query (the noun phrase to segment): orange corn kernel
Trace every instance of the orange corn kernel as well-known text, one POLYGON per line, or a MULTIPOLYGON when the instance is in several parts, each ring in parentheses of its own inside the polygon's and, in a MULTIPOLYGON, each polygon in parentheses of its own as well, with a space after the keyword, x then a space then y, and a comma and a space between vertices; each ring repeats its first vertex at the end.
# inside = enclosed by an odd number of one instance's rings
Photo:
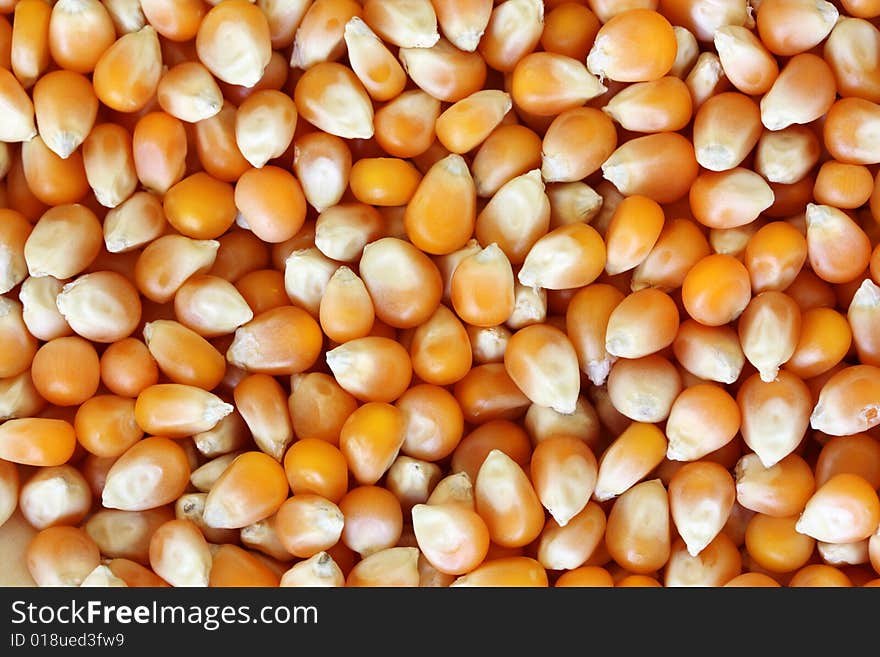
POLYGON ((156 361, 159 368, 172 382, 196 386, 208 390, 215 388, 225 375, 226 363, 224 356, 202 337, 192 330, 177 322, 169 320, 157 320, 144 325, 145 343, 156 361))
POLYGON ((658 478, 637 484, 625 492, 615 501, 608 516, 605 539, 605 543, 609 553, 616 563, 635 574, 646 574, 654 572, 666 563, 671 554, 669 505, 667 492, 658 478))
POLYGON ((58 526, 44 529, 35 534, 28 544, 25 553, 26 567, 37 586, 79 586, 91 572, 100 564, 101 556, 97 546, 84 530, 70 526, 58 526))
POLYGON ((340 343, 367 336, 374 325, 375 313, 371 299, 362 280, 347 267, 342 266, 331 276, 320 302, 319 317, 322 330, 330 339, 340 343))
POLYGON ((249 451, 241 454, 230 463, 211 488, 205 503, 204 519, 208 526, 216 528, 241 528, 273 515, 289 495, 289 485, 283 468, 278 461, 263 452, 249 451))
POLYGON ((402 547, 396 546, 379 551, 369 555, 356 563, 347 576, 345 583, 346 587, 415 587, 420 585, 421 578, 418 566, 419 550, 414 547, 402 547))
POLYGON ((880 365, 880 340, 877 335, 876 327, 880 314, 880 286, 876 285, 871 279, 867 278, 860 285, 853 296, 847 311, 847 319, 852 331, 852 342, 855 347, 860 363, 870 365, 880 365))
POLYGON ((281 577, 259 558, 251 552, 235 545, 229 544, 223 544, 213 553, 208 586, 213 587, 278 587, 281 577))
POLYGON ((400 397, 409 386, 412 376, 412 364, 409 354, 401 344, 389 338, 374 336, 369 336, 349 341, 327 352, 326 357, 327 364, 341 387, 361 401, 384 402, 391 402, 400 397))
POLYGON ((400 504, 397 498, 385 488, 372 485, 364 485, 351 488, 340 501, 338 506, 345 520, 340 541, 347 547, 363 557, 396 545, 400 539, 403 526, 403 516, 400 504))
POLYGON ((403 413, 404 427, 404 439, 400 449, 402 454, 432 462, 441 460, 453 453, 461 442, 464 429, 464 417, 458 402, 450 392, 440 386, 428 384, 419 384, 410 388, 396 401, 395 406, 403 413))
POLYGON ((26 418, 7 419, 0 427, 0 458, 9 462, 44 467, 57 466, 66 463, 73 455, 76 445, 76 437, 74 428, 67 420, 32 417, 26 418))
POLYGON ((110 344, 101 355, 100 361, 101 377, 102 383, 113 393, 121 396, 134 398, 144 389, 158 382, 158 366, 144 343, 135 338, 125 338, 110 344))
POLYGON ((565 110, 557 115, 548 126, 542 141, 541 154, 541 170, 544 180, 548 182, 571 182, 580 180, 599 170, 618 147, 618 135, 612 119, 605 113, 592 107, 578 107, 565 110))
POLYGON ((762 132, 759 107, 756 102, 744 93, 724 92, 708 98, 696 113, 694 120, 693 136, 696 158, 701 166, 712 171, 725 171, 739 166, 758 142, 762 132))
POLYGON ((625 198, 615 209, 605 234, 606 248, 606 272, 613 275, 635 268, 647 257, 659 237, 664 225, 665 218, 662 208, 654 201, 646 197, 636 195, 625 198))
POLYGON ((51 14, 51 6, 41 0, 23 0, 15 3, 10 48, 10 67, 5 67, 12 71, 24 88, 30 88, 39 76, 48 68, 50 59, 49 42, 49 26, 51 14))
POLYGON ((633 422, 612 442, 599 459, 597 479, 594 492, 595 500, 606 501, 622 494, 644 478, 661 462, 667 451, 667 441, 663 433, 653 424, 633 422))
POLYGON ((784 290, 792 284, 806 261, 808 248, 805 236, 787 222, 781 221, 774 221, 761 226, 748 240, 744 253, 743 261, 749 273, 753 291, 759 293, 768 290, 784 290))
POLYGON ((400 63, 379 37, 362 18, 353 15, 344 26, 344 41, 352 68, 372 98, 379 102, 393 99, 401 93, 406 86, 407 76, 400 63))
POLYGON ((434 124, 441 111, 441 102, 420 89, 405 90, 375 111, 374 117, 375 139, 379 146, 391 156, 403 158, 424 154, 435 140, 434 124))
POLYGON ((530 401, 508 375, 503 363, 488 363, 473 368, 455 384, 453 392, 461 407, 466 421, 475 424, 501 419, 516 419, 526 412, 530 401))
POLYGON ((374 132, 372 102, 362 84, 351 70, 336 62, 322 62, 308 69, 300 78, 296 84, 294 98, 299 116, 323 131, 344 138, 371 138, 374 132))
POLYGON ((596 229, 586 224, 576 223, 561 226, 551 231, 536 241, 528 253, 517 275, 518 282, 527 287, 551 289, 564 289, 584 286, 594 281, 605 267, 606 257, 605 245, 596 229))
POLYGON ((243 418, 254 441, 259 449, 280 461, 287 447, 293 439, 293 431, 287 403, 287 395, 279 382, 268 374, 250 374, 241 379, 234 387, 233 396, 236 408, 243 418))
POLYGON ((190 466, 183 448, 175 441, 162 437, 147 437, 133 444, 110 466, 102 493, 102 503, 104 507, 129 511, 139 511, 156 508, 172 502, 181 496, 189 483, 190 466))
POLYGON ((782 585, 769 575, 757 572, 747 572, 735 577, 723 585, 726 587, 779 587, 782 585))
POLYGON ((170 2, 166 0, 145 0, 141 5, 141 9, 146 20, 163 36, 174 41, 187 41, 195 37, 198 30, 198 26, 207 10, 206 5, 198 0, 185 0, 181 2, 170 2))
POLYGON ((874 188, 873 179, 869 170, 864 165, 847 164, 833 160, 826 160, 820 167, 814 185, 813 194, 817 203, 832 206, 843 209, 856 209, 868 201, 874 188))
POLYGON ((875 138, 863 136, 880 118, 880 106, 873 102, 857 97, 840 98, 827 110, 823 127, 823 142, 830 155, 842 163, 866 165, 875 164, 878 160, 878 150, 880 146, 875 138))
POLYGON ((692 143, 676 132, 661 132, 631 139, 621 144, 601 165, 603 177, 612 183, 619 192, 627 196, 637 194, 646 196, 661 204, 674 202, 684 197, 697 177, 699 170, 692 143), (674 180, 670 180, 668 173, 671 169, 678 172, 674 180))
POLYGON ((880 32, 865 16, 856 18, 855 14, 848 12, 851 16, 841 15, 826 40, 822 55, 833 70, 838 83, 839 92, 842 97, 858 96, 872 102, 880 102, 880 78, 870 64, 870 56, 864 54, 880 44, 880 32))
POLYGON ((195 125, 195 146, 199 161, 207 173, 220 180, 227 182, 234 182, 251 166, 238 148, 235 137, 235 123, 237 108, 227 101, 217 113, 210 117, 198 121, 195 125))
POLYGON ((521 466, 525 466, 531 456, 531 446, 528 435, 517 425, 507 420, 500 419, 487 421, 466 435, 459 443, 452 455, 451 468, 453 472, 464 472, 471 481, 475 481, 481 465, 492 450, 497 449, 502 451, 521 466))
POLYGON ((770 467, 795 450, 800 443, 809 424, 809 416, 812 409, 812 397, 804 381, 782 369, 772 381, 765 381, 758 375, 753 375, 745 380, 736 394, 742 417, 742 436, 747 445, 758 455, 765 467, 770 467))
POLYGON ((379 481, 394 461, 397 456, 405 438, 405 420, 402 412, 396 407, 384 402, 368 402, 356 410, 347 418, 340 431, 339 446, 357 482, 362 485, 372 485, 379 481))
POLYGON ((404 214, 404 226, 408 237, 416 247, 430 254, 447 254, 461 248, 472 234, 476 217, 476 191, 473 179, 463 158, 453 153, 438 161, 429 168, 424 177, 419 180, 414 172, 410 174, 413 182, 417 183, 412 192, 404 214))
POLYGON ((363 158, 352 165, 349 182, 353 194, 361 203, 383 206, 399 206, 408 204, 419 186, 422 176, 414 166, 405 160, 394 158, 363 158))
POLYGON ((412 509, 413 527, 419 548, 431 564, 442 572, 455 575, 463 574, 471 571, 483 561, 489 548, 489 531, 483 519, 473 510, 455 504, 418 504, 412 509))
POLYGON ((649 133, 680 130, 690 122, 693 112, 693 100, 686 83, 671 74, 652 81, 633 83, 615 94, 602 109, 614 119, 622 128, 636 132, 649 133))
POLYGON ((409 77, 418 88, 437 100, 443 102, 456 102, 481 89, 486 81, 487 71, 487 63, 478 53, 459 50, 446 39, 442 38, 431 47, 401 48, 398 56, 409 77))
POLYGON ((476 152, 470 167, 475 184, 478 196, 489 197, 493 195, 507 182, 540 166, 542 145, 540 137, 533 131, 525 126, 503 123, 485 139, 476 152))
POLYGON ((100 382, 100 366, 97 352, 92 344, 79 336, 67 336, 53 339, 42 345, 34 355, 31 370, 34 386, 42 397, 51 403, 60 406, 74 406, 82 403, 94 395, 100 382))
MULTIPOLYGON (((599 550, 607 523, 604 511, 596 502, 589 502, 584 509, 562 527, 553 519, 548 519, 538 541, 537 560, 549 570, 565 570, 591 568, 583 565, 599 550)), ((579 585, 570 581, 562 585, 579 585)), ((568 574, 564 572, 560 579, 568 574)), ((556 586, 560 585, 558 579, 556 586)), ((611 579, 610 574, 605 573, 611 579)))
POLYGON ((163 195, 184 178, 188 145, 184 126, 181 121, 164 112, 156 111, 144 115, 135 126, 132 138, 133 160, 138 178, 147 189, 163 195))
POLYGON ((824 373, 840 363, 849 351, 852 341, 852 331, 845 317, 831 308, 820 307, 807 309, 802 316, 800 337, 794 352, 790 359, 784 364, 783 368, 804 379, 808 379, 824 373))
POLYGON ((33 88, 32 93, 37 127, 46 146, 58 156, 66 160, 85 140, 95 123, 98 109, 98 102, 91 81, 83 75, 71 71, 57 70, 46 74, 39 78, 33 88))
POLYGON ((362 9, 358 4, 349 0, 319 0, 300 9, 301 14, 292 36, 292 49, 290 53, 290 66, 305 70, 322 61, 337 61, 346 51, 346 43, 343 39, 348 20, 362 15, 362 9))
POLYGON ((485 522, 493 542, 504 547, 517 547, 527 545, 539 535, 544 525, 544 509, 532 484, 521 466, 500 450, 492 449, 480 467, 474 483, 476 511, 485 522))
POLYGON ((534 50, 538 44, 544 27, 544 10, 543 3, 536 0, 506 0, 493 8, 483 35, 480 40, 477 49, 488 66, 500 72, 511 72, 522 58, 534 50))
POLYGON ((756 24, 758 36, 771 52, 780 56, 790 56, 807 51, 822 42, 834 26, 839 16, 838 8, 829 2, 808 2, 801 0, 771 0, 766 5, 762 5, 756 16, 756 24))
POLYGON ((358 406, 356 399, 339 385, 332 376, 317 371, 301 375, 293 375, 291 382, 291 393, 288 399, 288 404, 295 433, 299 439, 315 438, 337 445, 341 428, 347 418, 358 406))
POLYGON ((529 474, 536 493, 544 506, 560 527, 564 527, 584 509, 592 496, 595 487, 598 469, 596 458, 589 446, 581 440, 577 438, 560 435, 546 439, 536 446, 529 467, 529 474))
POLYGON ((873 486, 880 478, 880 459, 880 442, 866 434, 854 434, 849 436, 840 436, 832 437, 822 448, 816 461, 815 470, 817 484, 821 486, 833 476, 842 473, 856 474, 860 476, 873 486))
POLYGON ((686 544, 688 553, 692 556, 696 556, 706 548, 723 529, 728 520, 736 498, 735 482, 730 473, 721 465, 706 461, 698 461, 685 464, 671 478, 668 486, 670 513, 676 529, 686 544))
POLYGON ((679 539, 672 547, 669 561, 664 571, 663 585, 667 587, 686 586, 719 587, 742 573, 742 561, 740 553, 730 538, 723 532, 717 535, 713 541, 696 556, 691 556, 686 549, 683 540, 679 539))
POLYGON ((274 524, 278 537, 285 549, 296 557, 309 558, 335 545, 341 537, 344 520, 341 510, 331 501, 318 495, 307 493, 299 493, 289 498, 282 503, 274 517, 274 524))
POLYGON ((424 381, 436 385, 447 385, 452 384, 464 377, 470 369, 473 362, 473 352, 464 326, 455 314, 447 306, 440 304, 429 319, 414 329, 409 348, 414 374, 424 381))
POLYGON ((310 314, 301 308, 290 305, 284 305, 259 313, 249 322, 236 329, 234 338, 226 353, 226 358, 230 363, 248 371, 274 375, 299 373, 311 367, 316 361, 322 349, 323 341, 319 324, 310 314))
POLYGON ((510 89, 513 102, 520 109, 537 116, 555 116, 567 110, 577 108, 608 90, 598 79, 581 61, 563 54, 545 51, 532 53, 523 57, 516 65, 511 74, 510 89))
POLYGON ((84 74, 92 72, 103 53, 113 44, 116 38, 115 28, 109 13, 102 3, 97 0, 62 0, 54 4, 49 23, 49 47, 52 58, 61 68, 84 74))
POLYGON ((207 12, 199 24, 195 38, 195 46, 199 59, 217 78, 230 84, 252 86, 259 81, 270 59, 272 50, 270 29, 265 15, 256 5, 244 0, 234 0, 234 2, 215 6, 207 12))
POLYGON ((21 162, 25 181, 34 196, 43 203, 54 206, 78 203, 90 191, 84 165, 82 150, 75 150, 65 160, 50 150, 39 134, 21 145, 21 162))
POLYGON ((95 64, 92 80, 97 97, 107 107, 120 112, 138 112, 148 106, 157 90, 162 74, 162 52, 156 29, 150 25, 146 25, 136 31, 123 35, 105 50, 95 64))
POLYGON ((676 399, 672 406, 665 430, 669 441, 667 456, 670 460, 695 461, 722 447, 731 441, 739 430, 741 425, 741 412, 733 397, 721 386, 711 383, 700 383, 684 389, 676 399))
POLYGON ((150 540, 149 551, 149 564, 153 571, 166 582, 175 587, 204 587, 208 585, 212 559, 209 545, 198 527, 191 521, 183 519, 173 519, 163 524, 155 531, 150 540))
POLYGON ((835 475, 819 486, 807 503, 796 524, 796 530, 819 541, 831 543, 845 543, 863 540, 875 533, 880 522, 880 502, 875 489, 859 475, 846 473, 835 475))
POLYGON ((619 358, 638 358, 652 354, 672 344, 679 326, 679 312, 672 298, 667 294, 653 288, 645 288, 627 296, 610 312, 605 337, 605 347, 608 353, 619 358))
POLYGON ((602 283, 594 283, 579 290, 570 301, 566 313, 566 332, 577 354, 581 371, 587 374, 593 385, 602 385, 605 380, 616 357, 606 351, 605 338, 608 322, 613 310, 624 298, 624 294, 612 286, 602 283))
POLYGON ((437 0, 432 2, 440 31, 453 45, 464 51, 472 52, 476 49, 483 34, 489 22, 494 3, 489 0, 437 0))
POLYGON ((32 361, 39 347, 39 342, 28 330, 23 318, 23 305, 19 302, 4 296, 0 298, 0 334, 4 342, 4 348, 0 353, 0 375, 4 378, 17 375, 29 369, 32 361))
POLYGON ((859 225, 843 211, 831 206, 808 204, 806 213, 808 256, 813 271, 822 279, 832 283, 845 283, 853 280, 866 269, 870 261, 871 245, 867 235, 859 225))
POLYGON ((395 328, 411 328, 425 322, 437 309, 442 293, 442 282, 439 271, 427 255, 412 244, 401 239, 386 236, 365 246, 359 265, 361 276, 373 301, 377 318, 395 328))
POLYGON ((144 432, 137 424, 135 414, 135 399, 114 395, 96 395, 79 406, 75 415, 74 426, 78 443, 90 453, 103 457, 118 457, 143 437, 144 432))
POLYGON ((452 305, 457 315, 465 322, 472 325, 484 327, 496 326, 507 321, 515 307, 513 270, 507 256, 493 243, 484 249, 463 259, 456 268, 451 281, 450 292, 452 305))
POLYGON ((637 422, 662 422, 667 418, 672 405, 682 388, 681 377, 674 364, 656 353, 639 358, 621 358, 616 360, 609 373, 606 384, 609 398, 616 409, 625 416, 637 422))
POLYGON ((172 383, 160 383, 148 387, 141 391, 136 400, 135 412, 138 425, 147 433, 174 438, 181 438, 210 429, 233 410, 232 406, 206 390, 191 385, 172 383))
POLYGON ((701 259, 687 274, 682 285, 682 299, 685 309, 692 318, 707 326, 721 326, 739 317, 748 304, 751 297, 751 286, 748 272, 744 265, 732 256, 719 254, 712 254, 701 259))
POLYGON ((710 245, 696 222, 685 219, 673 219, 665 223, 652 249, 641 263, 633 270, 630 286, 633 291, 649 287, 654 287, 668 292, 681 286, 688 272, 695 263, 711 253, 710 245))
POLYGON ((780 130, 794 124, 807 124, 828 112, 836 98, 836 82, 829 66, 821 57, 808 53, 800 53, 791 58, 782 69, 770 89, 762 98, 760 103, 762 123, 770 130, 780 130))
POLYGON ((656 80, 667 74, 673 65, 678 45, 671 25, 663 15, 651 9, 636 8, 624 11, 609 19, 599 30, 587 59, 587 65, 591 72, 600 77, 622 82, 639 82, 656 80), (634 49, 631 44, 639 44, 634 49))
POLYGON ((549 586, 547 572, 539 562, 529 557, 521 556, 513 556, 488 559, 471 572, 456 579, 450 586, 505 587, 527 587, 532 588, 549 586))
POLYGON ((335 503, 339 502, 348 490, 348 463, 343 453, 333 445, 323 440, 312 438, 296 440, 285 453, 283 463, 286 475, 293 494, 311 493, 322 496, 335 503))
POLYGON ((561 413, 574 413, 580 388, 580 376, 576 352, 564 332, 554 327, 542 324, 536 324, 520 329, 512 335, 504 354, 504 366, 509 376, 532 402, 552 408, 561 413))
POLYGON ((812 588, 823 587, 850 587, 854 585, 848 576, 836 567, 825 564, 809 564, 798 570, 791 578, 788 583, 788 587, 808 587, 812 588))

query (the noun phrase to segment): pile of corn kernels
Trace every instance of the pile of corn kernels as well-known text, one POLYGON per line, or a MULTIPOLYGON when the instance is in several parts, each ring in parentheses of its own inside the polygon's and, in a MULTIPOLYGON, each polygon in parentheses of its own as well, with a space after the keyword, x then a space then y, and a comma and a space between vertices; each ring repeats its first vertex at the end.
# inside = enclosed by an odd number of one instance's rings
POLYGON ((880 0, 0 0, 0 562, 0 584, 34 586, 878 586, 880 575, 880 0))

